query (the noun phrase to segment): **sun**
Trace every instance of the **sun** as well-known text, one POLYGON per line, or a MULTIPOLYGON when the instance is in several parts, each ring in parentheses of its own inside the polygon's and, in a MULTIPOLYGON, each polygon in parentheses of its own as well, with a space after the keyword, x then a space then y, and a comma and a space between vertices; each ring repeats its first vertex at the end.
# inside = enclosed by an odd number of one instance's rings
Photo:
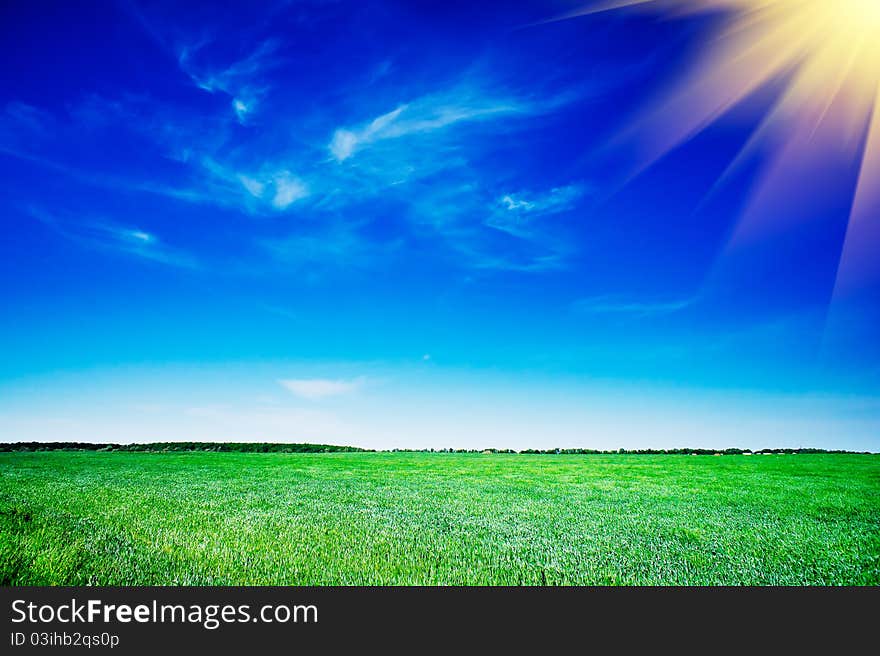
POLYGON ((645 168, 722 116, 726 111, 772 81, 784 84, 784 90, 728 170, 732 170, 758 145, 773 142, 773 155, 748 203, 734 237, 759 232, 775 216, 798 214, 792 199, 809 194, 808 166, 821 164, 830 154, 857 162, 859 172, 837 276, 835 295, 867 283, 880 281, 880 85, 880 0, 599 0, 560 18, 569 18, 624 8, 671 16, 713 11, 721 17, 721 28, 712 35, 701 54, 668 95, 649 109, 627 133, 638 147, 637 171, 645 168))

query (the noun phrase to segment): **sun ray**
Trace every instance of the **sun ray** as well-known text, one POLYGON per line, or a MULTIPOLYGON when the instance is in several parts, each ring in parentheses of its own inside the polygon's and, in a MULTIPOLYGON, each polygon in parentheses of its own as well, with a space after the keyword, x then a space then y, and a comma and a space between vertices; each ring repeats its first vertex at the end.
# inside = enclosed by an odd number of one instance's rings
POLYGON ((876 247, 880 240, 880 110, 880 83, 878 83, 875 99, 873 116, 866 140, 859 178, 849 219, 834 291, 835 297, 847 295, 858 288, 867 281, 873 281, 880 278, 880 261, 876 247))
POLYGON ((799 218, 823 189, 822 165, 831 162, 861 162, 835 285, 835 296, 859 283, 880 282, 877 248, 880 241, 880 0, 602 0, 588 4, 559 18, 569 18, 622 9, 674 16, 719 11, 723 25, 706 45, 706 50, 665 99, 653 107, 620 136, 637 154, 629 175, 630 179, 713 123, 727 111, 769 83, 785 84, 785 89, 722 176, 726 176, 753 149, 765 142, 776 147, 752 192, 728 247, 799 218))

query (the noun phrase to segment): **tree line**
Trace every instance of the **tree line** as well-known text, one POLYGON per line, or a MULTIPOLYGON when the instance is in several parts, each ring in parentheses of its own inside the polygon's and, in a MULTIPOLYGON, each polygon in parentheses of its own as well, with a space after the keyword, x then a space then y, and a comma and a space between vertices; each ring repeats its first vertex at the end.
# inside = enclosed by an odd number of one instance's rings
POLYGON ((342 452, 365 452, 370 450, 356 447, 306 443, 264 443, 252 442, 248 443, 220 442, 164 442, 133 444, 107 444, 76 442, 54 442, 50 443, 32 442, 21 442, 17 443, 0 443, 0 452, 19 451, 107 451, 130 452, 165 452, 198 451, 263 453, 319 453, 342 452))
MULTIPOLYGON (((376 452, 376 450, 349 446, 303 443, 233 442, 160 442, 136 444, 107 444, 80 442, 18 442, 14 443, 0 443, 0 452, 69 451, 136 452, 193 452, 288 453, 376 452)), ((822 454, 871 453, 866 451, 862 452, 813 448, 767 448, 755 451, 737 448, 715 449, 693 448, 653 449, 629 449, 603 450, 582 448, 526 449, 518 451, 511 449, 391 449, 395 453, 476 453, 509 454, 561 455, 618 454, 653 455, 724 455, 761 454, 822 454)))

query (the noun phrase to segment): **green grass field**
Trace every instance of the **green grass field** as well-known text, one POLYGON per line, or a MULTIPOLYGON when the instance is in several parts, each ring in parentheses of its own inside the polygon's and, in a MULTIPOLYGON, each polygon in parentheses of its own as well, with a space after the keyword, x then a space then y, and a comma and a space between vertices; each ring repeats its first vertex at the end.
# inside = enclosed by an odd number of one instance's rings
POLYGON ((0 581, 4 584, 286 584, 758 584, 823 585, 880 584, 880 455, 683 456, 621 455, 561 456, 358 453, 344 454, 122 453, 49 452, 45 453, 0 453, 0 581))

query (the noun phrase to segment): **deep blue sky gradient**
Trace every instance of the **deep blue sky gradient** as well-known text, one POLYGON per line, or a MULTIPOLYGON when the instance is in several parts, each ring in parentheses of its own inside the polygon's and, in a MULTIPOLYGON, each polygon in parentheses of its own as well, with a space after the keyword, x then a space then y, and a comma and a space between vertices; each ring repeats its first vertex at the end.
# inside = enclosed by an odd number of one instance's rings
POLYGON ((716 428, 754 420, 757 402, 768 419, 749 435, 723 432, 725 445, 737 440, 756 448, 781 444, 880 449, 880 350, 877 289, 866 290, 830 329, 831 296, 858 163, 827 171, 824 203, 794 208, 785 228, 731 254, 725 248, 760 169, 761 153, 718 188, 712 187, 780 92, 783 80, 761 89, 693 138, 633 178, 631 144, 620 138, 699 55, 719 16, 667 18, 627 10, 544 23, 574 6, 566 3, 383 2, 232 3, 10 2, 0 10, 3 81, 0 87, 0 173, 2 177, 0 439, 146 439, 139 427, 150 425, 154 439, 318 439, 386 446, 506 445, 501 429, 517 412, 530 414, 534 428, 517 445, 625 446, 718 443, 716 428), (322 399, 296 397, 278 380, 349 381, 322 399), (197 421, 207 406, 237 416, 239 434, 222 434, 197 421), (584 408, 638 417, 650 405, 656 413, 616 433, 584 408), (173 431, 159 407, 172 402, 194 422, 173 431), (418 435, 442 413, 450 435, 418 435), (274 420, 261 425, 261 404, 271 404, 274 420), (154 424, 127 408, 164 416, 154 424), (343 414, 349 424, 325 426, 343 414), (405 428, 387 417, 407 416, 405 428))

